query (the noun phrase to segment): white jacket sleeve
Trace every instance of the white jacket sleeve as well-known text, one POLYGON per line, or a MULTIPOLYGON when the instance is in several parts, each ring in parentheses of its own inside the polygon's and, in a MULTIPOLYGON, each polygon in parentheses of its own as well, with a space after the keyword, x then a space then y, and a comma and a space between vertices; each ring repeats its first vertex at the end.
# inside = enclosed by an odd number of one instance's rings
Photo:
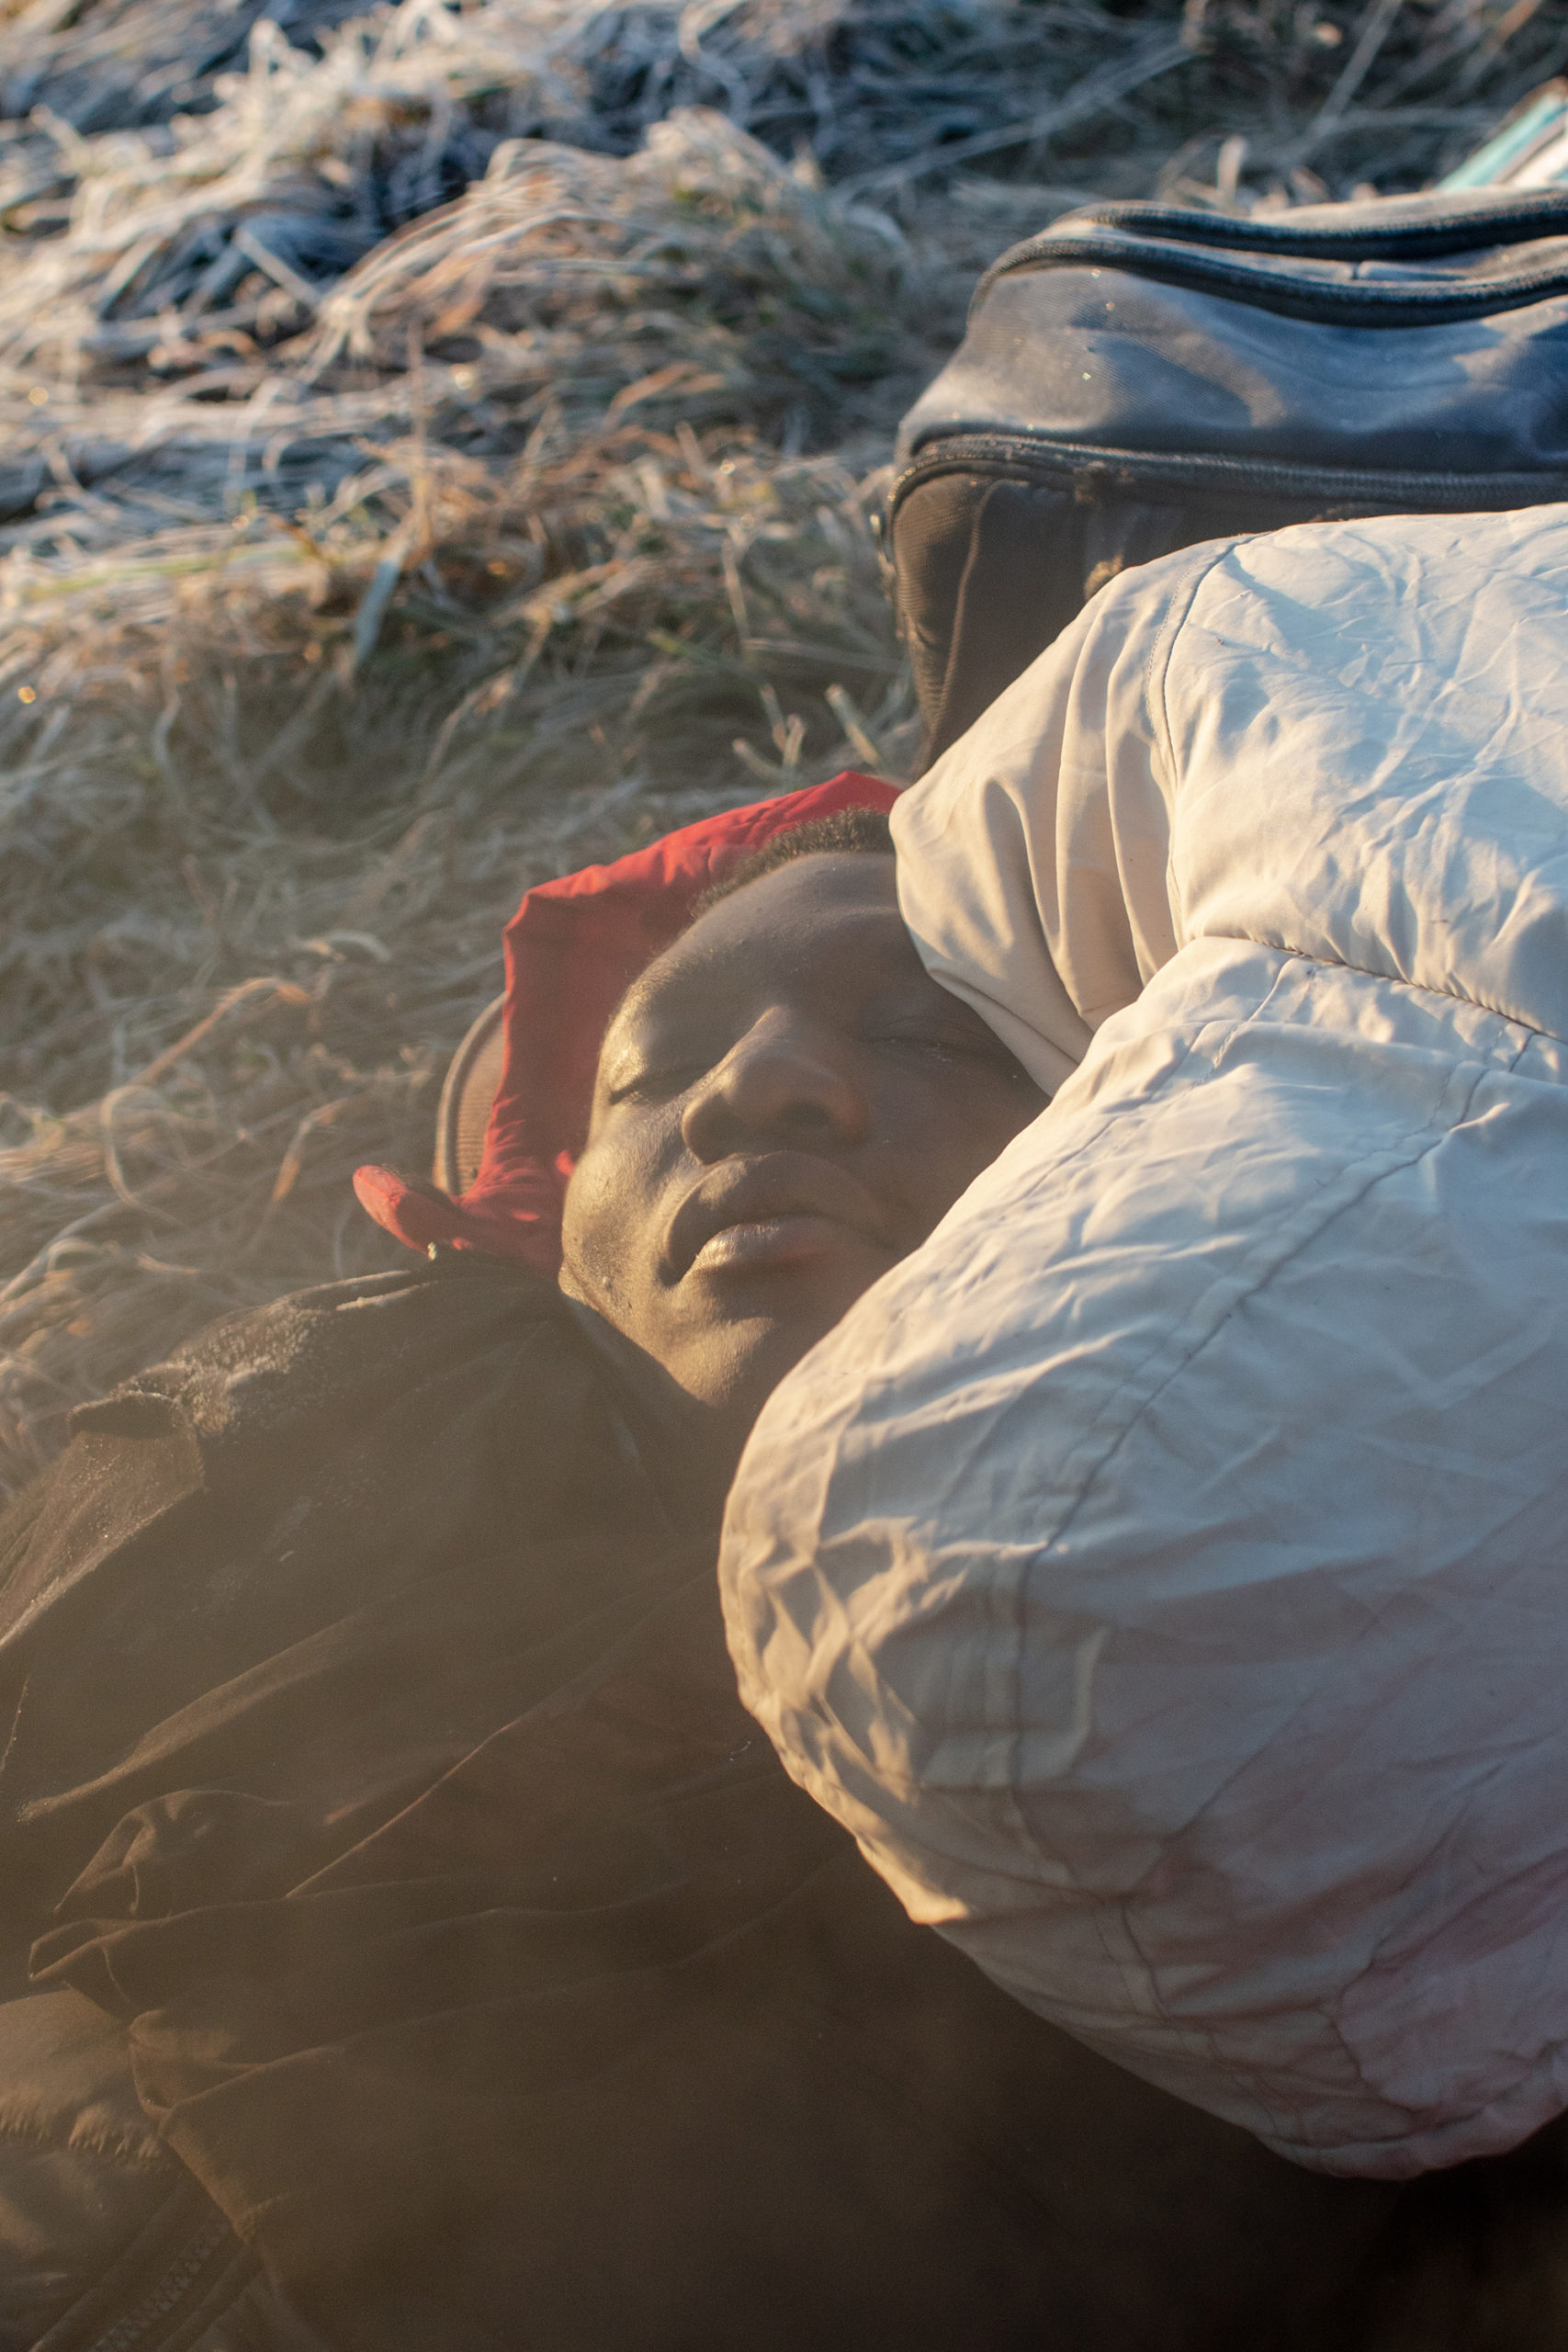
POLYGON ((901 1898, 1026 2002, 1121 2062, 1318 2167, 1393 2177, 1507 2147, 1568 2103, 1568 513, 1328 525, 1189 553, 1114 583, 899 808, 900 893, 922 954, 1059 1092, 942 1223, 784 1383, 761 1415, 731 1498, 720 1578, 740 1687, 794 1775, 847 1826, 901 1898))
POLYGON ((1168 876, 1173 768, 1164 732, 1161 688, 1169 648, 1216 550, 1206 548, 1154 568, 1158 577, 1129 595, 1134 575, 1098 598, 894 811, 901 910, 930 970, 987 1019, 1046 1092, 1055 1093, 1082 1059, 1096 1028, 1129 1002, 1176 948, 1168 876))

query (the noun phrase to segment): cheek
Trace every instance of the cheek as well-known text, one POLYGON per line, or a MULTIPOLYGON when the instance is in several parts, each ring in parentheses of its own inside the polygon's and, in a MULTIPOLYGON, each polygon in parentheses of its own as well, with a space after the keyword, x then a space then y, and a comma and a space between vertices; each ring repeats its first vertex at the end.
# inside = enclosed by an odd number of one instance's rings
POLYGON ((591 1301, 618 1300, 641 1286, 652 1276, 661 1237, 659 1212, 663 1189, 658 1137, 619 1128, 588 1145, 568 1185, 563 1216, 563 1258, 566 1269, 591 1301))
POLYGON ((976 1167, 988 1165, 1013 1138, 1032 1124, 1048 1106, 1048 1098, 1031 1083, 997 1080, 988 1084, 976 1105, 975 1120, 976 1137, 985 1147, 976 1167))
POLYGON ((935 1222, 976 1176, 1045 1108, 1045 1098, 1032 1088, 978 1075, 961 1084, 948 1083, 933 1090, 906 1136, 906 1161, 910 1178, 935 1222))
POLYGON ((624 1186, 617 1184, 601 1155, 590 1148, 579 1161, 568 1185, 563 1212, 562 1246, 564 1266, 591 1298, 605 1295, 614 1289, 614 1271, 626 1255, 626 1199, 624 1186))

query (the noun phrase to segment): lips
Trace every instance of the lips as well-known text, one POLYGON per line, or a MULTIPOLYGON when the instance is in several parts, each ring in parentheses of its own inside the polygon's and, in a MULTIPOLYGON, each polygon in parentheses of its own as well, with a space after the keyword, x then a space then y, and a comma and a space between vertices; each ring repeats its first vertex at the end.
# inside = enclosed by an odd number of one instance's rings
POLYGON ((807 1154, 779 1151, 711 1169, 685 1197, 671 1221, 663 1254, 667 1279, 676 1283, 697 1267, 711 1273, 786 1264, 828 1250, 850 1236, 890 1250, 886 1216, 866 1187, 839 1165, 807 1154))

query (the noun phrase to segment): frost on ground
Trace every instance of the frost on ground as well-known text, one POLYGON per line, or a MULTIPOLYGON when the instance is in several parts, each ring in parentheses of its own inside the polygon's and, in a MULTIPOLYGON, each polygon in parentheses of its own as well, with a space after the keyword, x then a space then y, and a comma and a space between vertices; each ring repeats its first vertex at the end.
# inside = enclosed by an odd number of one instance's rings
POLYGON ((17 1481, 60 1443, 70 1407, 216 1315, 308 1281, 390 1261, 346 1189, 359 1159, 426 1167, 442 1066, 498 978, 500 927, 527 881, 625 848, 704 810, 859 764, 908 774, 918 736, 872 527, 897 415, 959 334, 968 286, 996 251, 1086 194, 1150 194, 1231 208, 1423 183, 1568 56, 1555 0, 1102 6, 1084 0, 711 0, 592 10, 572 0, 405 0, 365 17, 335 0, 0 0, 0 1480, 17 1481))

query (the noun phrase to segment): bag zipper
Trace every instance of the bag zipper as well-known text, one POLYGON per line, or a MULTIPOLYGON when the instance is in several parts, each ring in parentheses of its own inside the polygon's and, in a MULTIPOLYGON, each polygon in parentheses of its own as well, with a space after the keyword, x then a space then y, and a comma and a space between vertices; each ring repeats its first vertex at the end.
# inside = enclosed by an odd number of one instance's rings
POLYGON ((1387 260, 1490 250, 1551 234, 1568 238, 1568 194, 1466 217, 1446 215, 1405 231, 1295 230, 1159 208, 1108 207, 1070 216, 1074 227, 1042 232, 1006 251, 980 278, 970 306, 971 320, 999 277, 1022 271, 1088 265, 1134 274, 1321 322, 1387 327, 1454 322, 1517 307, 1568 288, 1568 259, 1462 286, 1451 281, 1426 286, 1375 280, 1321 282, 1284 277, 1262 263, 1265 256, 1348 260, 1387 260))
MULTIPOLYGON (((1245 218, 1133 200, 1079 207, 1066 217, 1071 223, 1171 236, 1182 242, 1306 257, 1336 258, 1350 253, 1368 260, 1430 256, 1524 242, 1540 234, 1568 233, 1568 190, 1544 190, 1498 202, 1489 209, 1450 207, 1404 222, 1302 226, 1295 218, 1245 218)), ((1050 229, 1026 239, 998 258, 998 268, 1054 234, 1050 229)))
POLYGON ((1153 486, 1198 491, 1271 492, 1275 495, 1376 507, 1386 504, 1416 512, 1489 511, 1568 500, 1568 472, 1460 474, 1326 468, 1269 460, 1145 452, 986 431, 965 433, 960 425, 915 457, 891 485, 886 507, 889 526, 909 491, 942 473, 973 471, 1002 477, 1022 475, 1090 491, 1099 477, 1107 493, 1153 486))

